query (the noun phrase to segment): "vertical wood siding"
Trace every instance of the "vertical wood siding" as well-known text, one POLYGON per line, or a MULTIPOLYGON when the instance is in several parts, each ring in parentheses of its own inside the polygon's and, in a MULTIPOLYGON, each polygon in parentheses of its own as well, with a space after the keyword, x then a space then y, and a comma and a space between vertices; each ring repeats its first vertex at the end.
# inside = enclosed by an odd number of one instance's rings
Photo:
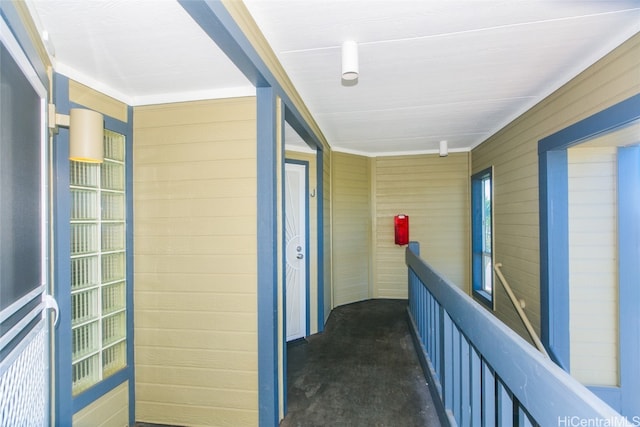
POLYGON ((469 153, 453 153, 446 157, 434 155, 379 157, 374 159, 374 185, 373 200, 375 213, 374 240, 375 254, 374 267, 374 298, 407 298, 407 280, 404 262, 404 248, 394 244, 394 214, 409 214, 410 240, 417 241, 421 244, 421 256, 442 274, 462 289, 468 290, 470 277, 469 271, 470 259, 469 239, 470 229, 469 153))
POLYGON ((129 407, 128 382, 125 382, 78 412, 73 417, 73 427, 121 427, 129 425, 129 407))
POLYGON ((136 419, 142 421, 175 425, 240 426, 256 425, 258 420, 257 365, 257 305, 256 106, 255 97, 141 107, 134 110, 135 151, 134 156, 135 242, 135 287, 136 419))
POLYGON ((616 184, 617 180, 616 155, 618 150, 614 147, 589 148, 580 146, 568 150, 569 208, 569 267, 571 356, 570 361, 571 374, 584 384, 618 386, 618 321, 617 197, 616 184))
POLYGON ((315 194, 314 198, 309 195, 309 232, 308 236, 309 246, 309 251, 307 255, 309 262, 309 279, 310 329, 310 334, 318 333, 318 270, 318 248, 317 209, 318 205, 317 200, 317 176, 316 155, 311 153, 306 153, 290 151, 286 151, 285 155, 286 159, 291 159, 307 161, 308 165, 309 190, 311 194, 315 194))
POLYGON ((333 263, 333 305, 337 306, 363 300, 371 297, 369 290, 369 271, 371 239, 370 217, 371 213, 370 196, 370 176, 369 159, 365 157, 342 153, 334 152, 332 156, 332 196, 333 206, 332 215, 333 237, 332 257, 333 263))
MULTIPOLYGON (((536 329, 539 331, 540 315, 539 201, 538 194, 538 140, 640 92, 640 35, 636 35, 484 142, 472 151, 472 168, 474 173, 494 165, 495 261, 503 263, 503 272, 518 297, 526 301, 525 311, 536 329)), ((527 333, 502 287, 496 286, 496 315, 523 336, 527 338, 527 333)))

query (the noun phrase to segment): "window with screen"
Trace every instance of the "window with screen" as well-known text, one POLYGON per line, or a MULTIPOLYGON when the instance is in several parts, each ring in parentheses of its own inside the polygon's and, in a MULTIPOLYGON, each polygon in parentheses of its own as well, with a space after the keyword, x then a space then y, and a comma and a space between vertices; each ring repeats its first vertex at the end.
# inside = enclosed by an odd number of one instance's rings
POLYGON ((102 164, 81 163, 72 161, 70 166, 71 212, 71 274, 73 393, 78 394, 112 374, 126 367, 126 286, 126 208, 125 177, 125 136, 105 129, 104 144, 105 159, 102 164))

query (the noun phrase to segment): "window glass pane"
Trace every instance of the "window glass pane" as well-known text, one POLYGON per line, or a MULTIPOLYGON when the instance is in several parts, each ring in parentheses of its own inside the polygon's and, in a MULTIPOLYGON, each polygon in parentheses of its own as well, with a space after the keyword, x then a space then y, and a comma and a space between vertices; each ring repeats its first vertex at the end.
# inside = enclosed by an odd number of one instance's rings
POLYGON ((98 323, 97 321, 74 328, 72 336, 73 340, 72 358, 77 359, 94 352, 99 349, 99 344, 98 323))
POLYGON ((483 195, 482 199, 483 207, 483 216, 482 220, 483 232, 483 252, 487 253, 491 253, 492 229, 491 200, 491 181, 490 177, 486 177, 488 178, 483 179, 483 195))
POLYGON ((492 259, 490 254, 485 254, 483 257, 483 278, 482 289, 490 294, 492 292, 493 272, 492 259))
POLYGON ((95 319, 99 316, 98 303, 98 299, 99 297, 97 288, 86 291, 82 291, 71 295, 72 301, 72 324, 74 325, 95 319))
POLYGON ((97 211, 97 205, 96 201, 97 195, 97 191, 89 191, 77 189, 71 189, 72 205, 71 220, 90 220, 97 219, 98 216, 97 211))
POLYGON ((84 163, 78 162, 70 162, 70 185, 75 186, 89 187, 94 188, 98 186, 98 181, 100 166, 99 164, 84 163))
POLYGON ((106 130, 105 131, 104 139, 105 137, 104 154, 105 158, 108 159, 122 162, 124 161, 125 145, 125 136, 112 131, 106 130))
POLYGON ((76 363, 74 363, 72 373, 72 387, 75 395, 76 394, 88 388, 99 381, 99 373, 100 375, 99 364, 100 360, 98 355, 93 356, 82 360, 76 363))
POLYGON ((125 279, 125 266, 124 262, 125 260, 124 253, 113 253, 115 254, 104 255, 102 258, 102 282, 104 283, 116 281, 125 279))
POLYGON ((101 238, 102 250, 104 252, 118 250, 123 250, 125 245, 125 229, 124 224, 120 223, 102 223, 102 234, 101 238))
POLYGON ((78 223, 71 225, 71 256, 91 253, 98 251, 98 225, 94 223, 78 223))
POLYGON ((106 189, 117 190, 124 190, 124 165, 107 161, 102 164, 101 172, 102 188, 106 189))
POLYGON ((125 214, 125 199, 123 193, 117 193, 107 192, 103 191, 101 196, 102 198, 101 202, 102 210, 102 220, 124 220, 125 214))
POLYGON ((103 352, 102 356, 103 370, 105 377, 114 373, 118 371, 121 367, 126 365, 126 347, 125 342, 120 342, 110 347, 106 348, 103 352))
POLYGON ((94 286, 98 284, 98 256, 89 256, 85 257, 75 258, 71 260, 72 291, 78 289, 90 286, 94 286))
POLYGON ((102 310, 103 314, 108 314, 125 308, 125 282, 120 282, 107 286, 103 287, 102 292, 102 310))
POLYGON ((126 329, 126 320, 124 311, 116 314, 104 318, 102 324, 103 325, 102 336, 103 341, 102 342, 103 346, 106 346, 110 344, 120 340, 125 337, 126 329))

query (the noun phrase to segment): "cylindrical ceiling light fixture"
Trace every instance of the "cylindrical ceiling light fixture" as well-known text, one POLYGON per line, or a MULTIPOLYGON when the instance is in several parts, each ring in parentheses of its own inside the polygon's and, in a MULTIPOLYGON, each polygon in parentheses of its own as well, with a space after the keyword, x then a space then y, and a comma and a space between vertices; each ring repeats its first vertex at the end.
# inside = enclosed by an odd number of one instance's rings
POLYGON ((357 79, 359 74, 358 51, 358 44, 354 41, 345 41, 342 45, 342 79, 349 81, 357 79))
POLYGON ((441 140, 439 144, 439 155, 442 157, 446 157, 448 154, 448 144, 447 140, 441 140))
POLYGON ((74 109, 70 109, 69 120, 69 159, 75 161, 93 163, 102 163, 104 156, 103 142, 104 138, 104 123, 103 115, 94 111, 86 109, 74 109))

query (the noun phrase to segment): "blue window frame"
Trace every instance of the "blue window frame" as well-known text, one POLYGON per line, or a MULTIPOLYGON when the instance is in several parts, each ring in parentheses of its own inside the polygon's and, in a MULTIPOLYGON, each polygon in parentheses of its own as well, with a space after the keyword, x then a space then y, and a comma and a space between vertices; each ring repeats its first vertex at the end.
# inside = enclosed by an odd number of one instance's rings
MULTIPOLYGON (((126 331, 126 340, 111 335, 103 341, 105 350, 123 351, 119 355, 126 363, 110 371, 109 367, 113 353, 103 352, 97 369, 103 369, 100 379, 85 389, 73 388, 79 377, 74 368, 74 345, 73 327, 83 324, 73 317, 72 295, 79 295, 72 287, 77 272, 72 267, 72 223, 77 222, 72 215, 72 196, 71 163, 68 150, 69 141, 68 129, 60 128, 54 139, 53 149, 54 180, 52 184, 55 202, 52 206, 54 221, 55 291, 60 307, 60 316, 56 336, 54 367, 56 374, 54 387, 56 398, 54 402, 55 416, 57 425, 71 425, 73 415, 124 383, 128 383, 129 424, 134 424, 135 404, 133 325, 133 168, 132 125, 133 109, 128 106, 126 123, 108 116, 104 118, 105 131, 123 135, 125 140, 123 157, 129 160, 121 163, 125 170, 122 194, 126 194, 124 209, 125 227, 124 244, 125 250, 124 275, 127 285, 123 293, 118 294, 125 306, 112 311, 113 319, 120 321, 117 327, 126 331)), ((69 79, 61 74, 54 74, 54 99, 57 111, 67 115, 70 108, 83 107, 69 102, 69 79)), ((105 303, 110 301, 109 293, 100 288, 101 300, 97 307, 109 310, 115 307, 105 303)), ((115 324, 105 317, 101 327, 105 327, 102 334, 109 333, 115 324)), ((109 216, 113 211, 103 213, 109 216)), ((106 162, 112 165, 118 162, 106 162)), ((114 282, 107 285, 119 285, 114 282)))
POLYGON ((474 296, 488 307, 493 309, 493 290, 494 286, 493 259, 493 168, 491 167, 471 176, 472 257, 472 287, 474 296))

